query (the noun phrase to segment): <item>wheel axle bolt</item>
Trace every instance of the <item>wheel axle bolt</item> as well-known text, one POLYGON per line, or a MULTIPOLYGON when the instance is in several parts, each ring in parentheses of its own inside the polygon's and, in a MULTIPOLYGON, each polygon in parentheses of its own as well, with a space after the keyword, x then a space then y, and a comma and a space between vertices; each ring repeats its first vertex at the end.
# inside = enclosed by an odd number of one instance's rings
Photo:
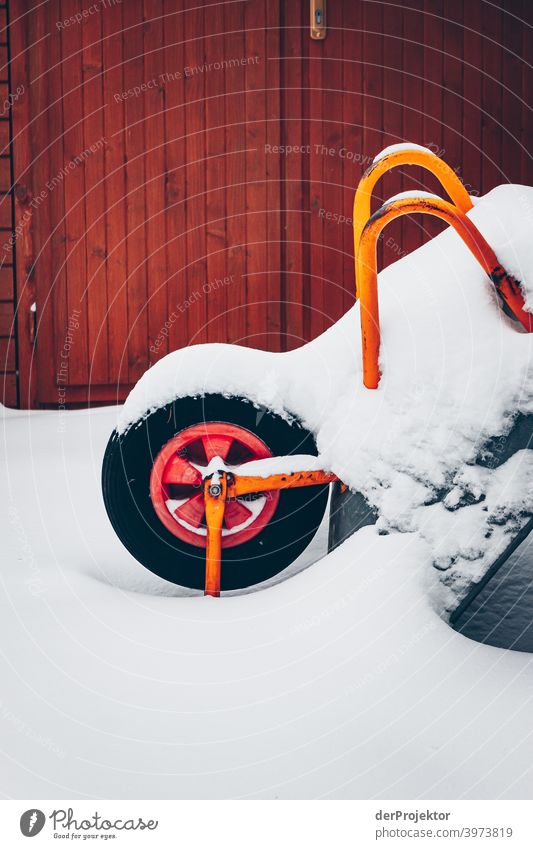
POLYGON ((218 497, 221 495, 222 489, 221 485, 219 484, 211 484, 209 487, 209 494, 214 497, 218 497))

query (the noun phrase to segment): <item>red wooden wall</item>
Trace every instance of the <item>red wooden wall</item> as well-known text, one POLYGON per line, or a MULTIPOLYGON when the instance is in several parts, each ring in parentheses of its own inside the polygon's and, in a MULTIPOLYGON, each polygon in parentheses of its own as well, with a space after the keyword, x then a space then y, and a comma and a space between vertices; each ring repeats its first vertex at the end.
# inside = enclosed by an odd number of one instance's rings
MULTIPOLYGON (((525 0, 507 0, 501 4, 479 0, 407 0, 400 5, 374 0, 328 0, 328 34, 324 42, 310 41, 308 0, 235 0, 218 3, 196 0, 133 0, 88 4, 81 0, 51 0, 35 7, 29 0, 9 0, 10 88, 24 90, 11 108, 16 237, 16 292, 2 290, 0 353, 7 348, 16 296, 17 356, 0 364, 13 379, 18 373, 20 406, 58 406, 120 400, 149 364, 176 347, 198 342, 225 341, 278 350, 294 348, 328 328, 353 303, 353 265, 350 218, 354 187, 365 167, 384 145, 406 140, 429 145, 457 169, 472 193, 483 193, 500 182, 533 182, 527 143, 531 135, 531 4, 525 0)), ((383 238, 383 263, 390 263, 440 229, 438 224, 415 218, 390 227, 383 238)), ((425 175, 415 169, 387 176, 380 187, 382 197, 415 186, 433 187, 425 175)))
POLYGON ((15 298, 13 252, 11 242, 13 218, 12 184, 10 150, 10 105, 8 71, 8 48, 7 11, 4 3, 0 7, 0 388, 0 398, 6 405, 16 406, 18 402, 16 364, 16 350, 14 328, 14 306, 15 298))

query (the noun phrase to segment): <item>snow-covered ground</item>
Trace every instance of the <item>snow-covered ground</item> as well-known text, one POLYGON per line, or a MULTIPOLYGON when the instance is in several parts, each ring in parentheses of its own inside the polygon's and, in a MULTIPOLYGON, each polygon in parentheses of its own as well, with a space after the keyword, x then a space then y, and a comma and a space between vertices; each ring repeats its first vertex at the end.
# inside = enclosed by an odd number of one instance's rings
POLYGON ((101 457, 117 413, 109 408, 90 412, 7 414, 3 429, 5 447, 2 496, 2 688, 0 707, 3 795, 21 798, 93 797, 124 798, 256 797, 529 798, 533 790, 531 715, 533 703, 533 656, 480 645, 450 630, 428 603, 425 584, 431 561, 428 546, 413 533, 380 536, 367 527, 335 552, 280 585, 256 593, 229 598, 176 597, 177 590, 137 565, 117 540, 104 514, 99 483, 101 457))
MULTIPOLYGON (((315 343, 290 354, 276 355, 223 346, 188 349, 165 358, 143 378, 124 407, 63 414, 6 411, 3 420, 2 521, 2 687, 0 714, 4 796, 32 798, 273 798, 530 798, 533 791, 533 656, 480 645, 452 631, 441 616, 451 591, 477 575, 502 544, 507 522, 531 509, 531 452, 525 452, 491 474, 474 463, 487 436, 507 432, 515 414, 532 411, 531 337, 518 331, 499 309, 490 284, 454 233, 448 231, 380 275, 383 380, 377 393, 362 388, 357 307, 315 343), (100 495, 101 458, 111 430, 128 424, 176 394, 220 390, 221 386, 286 414, 298 414, 317 435, 322 464, 368 497, 381 513, 377 527, 366 527, 332 553, 309 565, 326 552, 323 533, 286 580, 257 592, 216 599, 187 595, 141 568, 121 546, 108 523, 100 495), (454 510, 466 494, 480 502, 454 510), (447 505, 435 499, 445 489, 447 505)), ((509 186, 480 199, 471 214, 504 263, 533 293, 533 189, 509 186)))

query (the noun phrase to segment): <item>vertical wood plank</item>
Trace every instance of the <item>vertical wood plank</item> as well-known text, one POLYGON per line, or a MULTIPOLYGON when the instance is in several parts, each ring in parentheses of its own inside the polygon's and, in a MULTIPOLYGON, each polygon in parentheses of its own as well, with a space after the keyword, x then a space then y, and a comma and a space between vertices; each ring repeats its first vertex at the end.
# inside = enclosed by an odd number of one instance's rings
POLYGON ((163 50, 163 28, 166 22, 162 18, 162 5, 160 0, 144 0, 144 70, 147 89, 143 95, 145 111, 144 123, 146 223, 146 270, 148 305, 148 340, 149 360, 153 362, 168 352, 168 337, 162 333, 168 319, 167 302, 167 274, 165 195, 165 151, 164 146, 165 132, 164 101, 165 81, 164 77, 165 57, 163 50), (162 344, 156 346, 156 339, 162 344))
POLYGON ((479 194, 481 183, 481 140, 482 118, 482 10, 481 3, 475 1, 470 8, 468 18, 468 28, 463 31, 463 52, 465 58, 463 76, 463 125, 462 158, 460 174, 470 194, 479 194))
POLYGON ((14 286, 13 268, 9 266, 4 266, 0 268, 0 300, 13 300, 15 290, 14 286))
MULTIPOLYGON (((403 128, 404 140, 423 144, 423 84, 424 58, 423 54, 424 42, 423 0, 410 0, 409 6, 403 9, 403 55, 402 100, 404 105, 403 128)), ((395 261, 406 252, 410 252, 422 244, 427 216, 414 216, 402 219, 399 240, 388 244, 390 261, 395 261)), ((427 189, 426 172, 419 168, 409 166, 402 175, 402 190, 427 189)), ((385 248, 387 248, 387 238, 385 238, 385 248)))
POLYGON ((502 90, 501 86, 502 60, 501 36, 502 30, 502 13, 500 9, 485 3, 483 7, 483 72, 482 97, 483 107, 482 130, 482 149, 483 153, 482 192, 484 194, 502 181, 501 165, 502 135, 501 121, 502 117, 502 90))
POLYGON ((86 282, 87 290, 88 340, 90 356, 90 383, 109 383, 109 357, 107 312, 106 231, 105 224, 106 206, 104 176, 105 147, 104 124, 102 30, 103 19, 107 14, 107 9, 100 14, 89 15, 81 25, 82 35, 83 109, 84 149, 93 151, 85 160, 85 203, 87 227, 86 236, 87 278, 86 282))
POLYGON ((264 28, 265 14, 265 0, 253 0, 246 7, 244 20, 245 32, 245 56, 251 59, 245 70, 246 102, 246 137, 247 159, 246 163, 247 255, 246 285, 247 303, 247 344, 255 348, 267 349, 271 343, 270 331, 276 332, 276 325, 279 329, 279 303, 269 301, 268 286, 268 243, 267 218, 266 157, 265 145, 267 140, 265 119, 266 115, 266 37, 264 28))
POLYGON ((365 151, 373 158, 383 147, 383 68, 384 59, 383 34, 383 7, 381 3, 364 3, 363 8, 363 82, 364 92, 363 107, 364 137, 363 141, 365 151))
POLYGON ((522 132, 521 181, 529 185, 533 182, 533 159, 531 151, 531 138, 533 138, 533 109, 531 105, 533 101, 533 40, 531 36, 531 27, 533 27, 533 5, 527 0, 523 0, 521 19, 528 25, 523 27, 522 36, 522 55, 523 59, 521 88, 522 94, 522 132))
MULTIPOLYGON (((310 311, 306 294, 309 289, 304 280, 304 252, 308 252, 309 246, 304 243, 308 237, 309 213, 309 162, 312 155, 308 148, 309 140, 309 129, 303 111, 303 41, 305 34, 302 25, 302 2, 280 5, 281 23, 280 63, 281 81, 281 117, 282 143, 291 146, 295 152, 282 157, 269 156, 269 161, 277 159, 281 166, 282 193, 280 201, 283 226, 280 262, 282 271, 283 313, 282 341, 284 349, 289 350, 300 346, 307 337, 304 315, 310 311)), ((268 141, 274 145, 279 141, 275 134, 276 127, 270 122, 268 130, 268 141)))
POLYGON ((315 338, 323 332, 326 326, 325 317, 325 291, 324 282, 325 272, 324 259, 325 223, 326 216, 338 214, 338 210, 327 209, 324 189, 323 112, 322 91, 327 74, 322 57, 323 53, 323 42, 309 39, 308 3, 303 5, 308 14, 302 15, 303 35, 308 56, 307 65, 308 73, 304 83, 306 90, 304 100, 304 120, 309 122, 310 163, 309 174, 310 209, 308 273, 306 279, 309 307, 309 323, 308 338, 315 338))
MULTIPOLYGON (((64 164, 58 171, 52 171, 52 180, 58 181, 58 187, 51 190, 52 198, 63 186, 66 215, 65 220, 66 258, 65 267, 68 283, 67 292, 68 314, 76 310, 80 312, 75 343, 71 346, 68 359, 68 385, 87 385, 89 380, 88 307, 86 290, 87 280, 86 236, 87 226, 85 211, 85 163, 77 163, 85 149, 83 119, 83 82, 82 65, 83 59, 82 26, 71 26, 61 32, 61 45, 62 53, 61 64, 63 95, 63 132, 64 164)), ((61 0, 61 16, 64 20, 81 12, 81 2, 77 0, 61 0)), ((61 344, 61 335, 66 336, 68 328, 62 321, 62 328, 57 331, 57 342, 61 344)), ((43 148, 47 147, 50 139, 44 140, 43 148)))
MULTIPOLYGON (((442 152, 444 131, 443 110, 443 67, 444 57, 443 50, 444 6, 443 0, 424 0, 424 22, 423 26, 424 50, 423 132, 424 136, 423 144, 428 147, 436 153, 442 152)), ((443 225, 433 216, 427 216, 425 227, 427 238, 431 238, 443 229, 443 225)), ((429 191, 439 191, 439 182, 428 174, 426 178, 429 191)))
MULTIPOLYGON (((230 280, 226 290, 226 300, 227 310, 226 321, 227 343, 242 343, 246 333, 246 302, 244 296, 246 292, 246 166, 247 158, 244 152, 246 142, 245 123, 245 69, 240 65, 226 76, 225 113, 226 129, 225 133, 226 161, 226 204, 227 274, 230 280)), ((226 56, 241 57, 245 56, 244 11, 242 4, 227 4, 224 8, 224 48, 226 56)))
POLYGON ((0 403, 3 403, 7 407, 17 408, 18 398, 17 379, 15 373, 3 372, 5 373, 0 374, 0 403))
MULTIPOLYGON (((7 82, 8 80, 8 52, 7 45, 0 47, 0 80, 7 82)), ((10 13, 13 14, 13 7, 10 13)))
POLYGON ((502 96, 502 154, 501 163, 502 181, 514 183, 520 183, 520 169, 521 157, 523 150, 520 136, 522 104, 521 99, 522 63, 522 29, 519 22, 521 10, 521 0, 507 0, 503 7, 502 36, 503 51, 502 74, 503 81, 502 96))
MULTIPOLYGON (((130 382, 135 382, 142 374, 146 367, 148 330, 147 310, 145 177, 144 102, 142 93, 128 95, 125 101, 126 175, 127 276, 128 310, 128 374, 130 382)), ((123 5, 124 91, 128 91, 143 85, 145 81, 143 47, 143 4, 138 2, 123 5)))
POLYGON ((0 338, 0 373, 15 373, 16 369, 15 337, 13 336, 7 338, 3 337, 0 338))
MULTIPOLYGON (((364 3, 363 8, 363 122, 364 126, 363 143, 365 152, 372 158, 383 148, 383 67, 384 62, 383 41, 383 7, 381 3, 364 3)), ((380 265, 382 262, 382 250, 379 244, 378 255, 380 265)), ((381 187, 377 187, 376 194, 378 198, 381 187)))
POLYGON ((235 68, 223 65, 224 58, 231 59, 224 53, 224 9, 222 5, 206 6, 204 10, 205 58, 208 69, 205 75, 206 157, 206 222, 207 274, 199 294, 206 301, 207 317, 207 334, 211 341, 222 342, 227 340, 226 288, 223 282, 226 275, 226 175, 225 102, 225 80, 233 76, 235 68))
POLYGON ((462 144, 463 84, 463 67, 462 63, 463 55, 463 3, 459 0, 450 0, 446 5, 446 15, 447 19, 444 26, 444 37, 443 41, 444 55, 444 75, 443 106, 444 130, 443 145, 446 160, 452 169, 460 169, 462 158, 462 144))
MULTIPOLYGON (((188 337, 186 312, 187 268, 186 201, 185 116, 184 37, 183 28, 184 22, 183 3, 172 0, 164 0, 163 6, 164 18, 163 34, 165 50, 165 69, 174 75, 164 83, 164 96, 165 112, 164 116, 166 181, 165 189, 167 243, 166 255, 167 269, 167 309, 170 323, 168 341, 169 350, 174 350, 187 344, 188 337)), ((149 355, 153 361, 162 341, 161 336, 154 344, 155 350, 149 355)))
POLYGON ((123 4, 114 4, 107 9, 103 22, 104 101, 106 105, 104 112, 104 128, 106 140, 104 166, 105 170, 106 232, 108 311, 107 315, 109 354, 109 383, 117 387, 128 382, 128 313, 127 290, 126 227, 125 135, 124 127, 125 117, 125 108, 122 96, 124 89, 123 44, 123 4))
MULTIPOLYGON (((25 0, 13 0, 10 9, 11 20, 10 37, 12 57, 10 65, 11 83, 14 91, 24 88, 26 94, 15 101, 12 108, 12 128, 14 140, 12 151, 15 180, 15 193, 18 197, 15 208, 15 224, 22 222, 24 214, 29 208, 33 194, 31 184, 32 149, 29 123, 31 112, 28 88, 29 68, 28 46, 29 42, 29 20, 23 16, 25 11, 25 0)), ((16 305, 16 338, 19 379, 19 403, 23 409, 35 407, 37 400, 37 387, 33 356, 34 350, 29 321, 31 317, 31 305, 35 299, 33 266, 34 258, 32 237, 33 233, 31 217, 15 244, 15 254, 17 273, 15 283, 16 305)), ((3 292, 6 276, 13 283, 13 269, 8 268, 1 271, 3 292)))
POLYGON ((9 120, 6 116, 0 119, 0 155, 5 156, 10 156, 10 149, 9 120))
MULTIPOLYGON (((346 148, 346 155, 343 160, 343 177, 344 189, 342 209, 351 217, 355 190, 358 182, 370 162, 368 153, 364 151, 362 116, 363 105, 362 82, 363 69, 362 60, 362 4, 358 2, 347 5, 344 9, 343 49, 343 86, 344 90, 343 105, 344 140, 346 148)), ((353 304, 355 297, 354 251, 352 227, 347 227, 343 229, 344 243, 343 276, 344 284, 344 311, 353 304)))
MULTIPOLYGON (((269 313, 268 336, 268 349, 274 351, 284 350, 287 326, 282 317, 285 292, 282 285, 281 268, 281 194, 280 187, 281 171, 279 158, 270 156, 265 153, 266 167, 266 190, 267 276, 267 297, 270 303, 277 304, 277 308, 269 313)), ((280 113, 281 103, 280 84, 281 78, 280 57, 280 2, 266 2, 266 27, 264 69, 266 92, 266 115, 264 135, 265 142, 272 137, 271 128, 275 130, 275 137, 278 145, 280 141, 280 113)))
MULTIPOLYGON (((39 234, 39 247, 35 243, 36 271, 36 291, 38 326, 37 335, 38 392, 40 401, 57 404, 60 399, 58 386, 67 383, 69 393, 77 382, 81 383, 84 375, 76 373, 76 364, 86 354, 87 334, 87 308, 82 296, 85 279, 76 282, 79 288, 69 285, 67 258, 71 247, 68 236, 66 193, 60 178, 70 159, 64 141, 65 126, 62 57, 66 47, 62 45, 62 36, 57 27, 57 9, 49 8, 43 24, 49 37, 39 42, 40 48, 35 52, 38 64, 32 74, 36 88, 32 84, 32 127, 36 132, 34 143, 35 183, 34 194, 45 195, 45 201, 38 206, 33 217, 33 235, 39 234), (68 316, 78 309, 77 321, 79 325, 74 342, 66 361, 67 378, 59 379, 58 374, 64 366, 64 346, 68 328, 68 316), (50 349, 53 364, 51 373, 53 385, 49 389, 47 368, 41 364, 44 350, 50 349), (41 309, 49 297, 53 314, 45 321, 41 321, 41 309), (46 75, 40 78, 39 67, 46 69, 46 75), (42 111, 43 102, 48 106, 42 111)), ((80 248, 83 258, 84 244, 80 248)), ((68 403, 68 393, 63 401, 68 403)), ((76 96, 81 99, 79 89, 76 96)))
POLYGON ((197 70, 205 64, 203 29, 204 12, 196 0, 185 0, 183 29, 185 38, 184 55, 186 78, 185 86, 186 108, 186 139, 185 154, 187 163, 186 190, 186 221, 188 262, 186 276, 188 297, 192 297, 192 302, 187 311, 188 334, 189 342, 200 343, 208 340, 206 298, 194 298, 194 292, 200 290, 207 277, 206 246, 206 173, 205 102, 205 74, 197 70))
MULTIPOLYGON (((383 64, 383 125, 384 133, 382 145, 387 146, 404 141, 418 142, 417 138, 411 135, 413 127, 409 114, 412 103, 410 96, 410 87, 413 81, 409 76, 404 88, 404 75, 409 50, 416 49, 410 42, 411 35, 406 33, 407 45, 403 41, 404 30, 403 23, 407 11, 403 8, 400 14, 384 15, 383 64)), ((398 258, 398 249, 406 249, 402 239, 403 229, 403 220, 392 222, 383 232, 381 237, 383 260, 383 265, 387 266, 398 258)), ((384 176, 376 187, 376 196, 382 201, 402 190, 402 178, 401 169, 396 168, 384 176)))
MULTIPOLYGON (((322 62, 326 76, 322 100, 322 143, 327 151, 323 153, 323 204, 326 208, 343 213, 343 189, 342 185, 343 173, 341 151, 345 147, 343 135, 343 102, 342 43, 343 10, 341 4, 331 4, 328 10, 330 28, 326 39, 321 45, 323 58, 322 62)), ((343 231, 350 228, 349 223, 325 219, 324 225, 324 243, 323 247, 324 263, 323 297, 325 326, 329 327, 342 316, 343 309, 343 283, 342 279, 343 263, 343 231)))

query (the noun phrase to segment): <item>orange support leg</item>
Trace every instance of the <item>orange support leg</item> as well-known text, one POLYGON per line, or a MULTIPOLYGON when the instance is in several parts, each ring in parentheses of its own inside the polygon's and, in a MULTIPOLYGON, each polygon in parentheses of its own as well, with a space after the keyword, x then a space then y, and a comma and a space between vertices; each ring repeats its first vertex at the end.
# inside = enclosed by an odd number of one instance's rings
POLYGON ((226 500, 246 494, 328 483, 338 480, 336 475, 321 471, 298 472, 291 474, 277 474, 262 478, 258 476, 239 476, 221 471, 204 481, 204 493, 207 534, 205 585, 204 594, 215 597, 220 596, 222 541, 222 529, 226 500))
POLYGON ((205 595, 219 597, 220 593, 221 560, 222 548, 222 527, 224 516, 227 493, 227 480, 226 473, 222 472, 204 481, 204 492, 207 532, 206 564, 205 581, 205 595))

